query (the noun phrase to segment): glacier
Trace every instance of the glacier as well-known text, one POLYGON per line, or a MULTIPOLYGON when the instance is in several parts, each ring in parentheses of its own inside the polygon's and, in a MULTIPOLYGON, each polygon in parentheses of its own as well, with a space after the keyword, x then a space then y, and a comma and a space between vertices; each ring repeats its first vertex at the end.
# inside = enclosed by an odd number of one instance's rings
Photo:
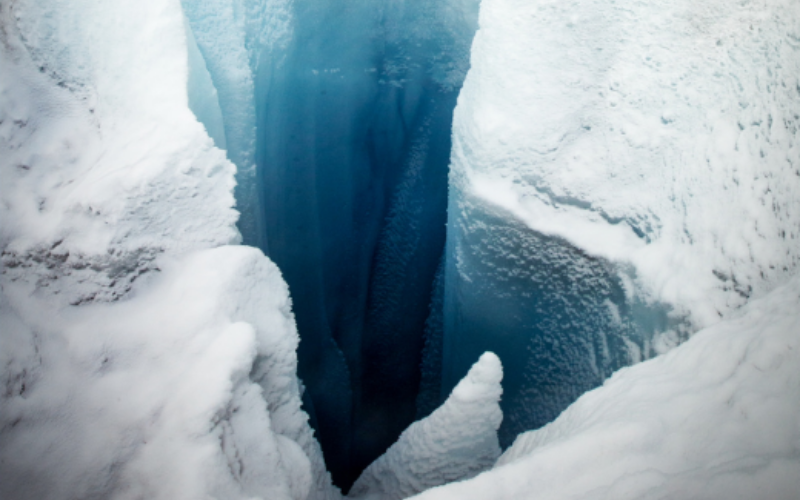
POLYGON ((794 498, 800 487, 798 254, 800 173, 797 161, 800 102, 800 5, 792 0, 749 2, 648 0, 629 5, 609 0, 457 0, 328 2, 317 0, 153 0, 114 3, 15 0, 0 5, 0 496, 11 499, 124 498, 316 499, 359 498, 794 498))
POLYGON ((0 416, 0 497, 12 499, 35 498, 337 498, 301 403, 295 351, 298 340, 287 289, 276 267, 256 249, 239 246, 233 194, 235 167, 214 144, 188 107, 189 62, 183 11, 177 2, 140 2, 111 6, 88 2, 16 2, 0 6, 2 33, 0 103, 2 289, 0 312, 2 319, 2 412, 0 416))

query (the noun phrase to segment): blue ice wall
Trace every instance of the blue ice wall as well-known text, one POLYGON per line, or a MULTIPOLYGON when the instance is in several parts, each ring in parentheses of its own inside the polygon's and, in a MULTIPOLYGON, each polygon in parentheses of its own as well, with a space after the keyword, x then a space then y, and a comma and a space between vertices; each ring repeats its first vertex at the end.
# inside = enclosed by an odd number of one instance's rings
POLYGON ((299 374, 306 387, 306 401, 334 481, 346 488, 373 459, 380 455, 415 418, 426 321, 429 317, 437 267, 444 248, 452 111, 467 67, 468 51, 477 15, 477 2, 334 1, 296 0, 292 8, 292 39, 287 45, 263 55, 255 83, 257 102, 259 188, 264 207, 265 251, 279 265, 290 287, 300 335, 299 374))
POLYGON ((237 224, 245 244, 260 246, 265 244, 257 186, 255 157, 256 145, 255 100, 253 75, 259 54, 264 48, 259 36, 260 30, 269 23, 265 16, 255 16, 259 2, 244 2, 240 0, 182 0, 186 23, 190 67, 189 96, 193 111, 204 124, 218 147, 224 147, 228 157, 237 167, 235 195, 240 216, 237 224), (214 88, 213 94, 203 90, 202 81, 208 76, 214 88))
POLYGON ((418 420, 427 417, 438 407, 447 396, 441 392, 442 380, 442 368, 444 325, 444 298, 445 284, 444 280, 445 254, 443 253, 438 265, 433 285, 428 317, 425 324, 424 335, 424 342, 420 361, 421 377, 416 403, 417 415, 418 420))
POLYGON ((601 384, 613 371, 637 361, 647 354, 653 333, 672 327, 665 308, 643 303, 625 289, 627 270, 587 254, 563 240, 535 232, 500 209, 490 206, 460 189, 459 175, 452 175, 445 271, 443 361, 442 392, 449 391, 468 370, 472 359, 488 350, 497 353, 504 365, 503 398, 501 404, 505 417, 499 435, 502 446, 509 446, 520 432, 540 427, 552 420, 583 393, 601 384))

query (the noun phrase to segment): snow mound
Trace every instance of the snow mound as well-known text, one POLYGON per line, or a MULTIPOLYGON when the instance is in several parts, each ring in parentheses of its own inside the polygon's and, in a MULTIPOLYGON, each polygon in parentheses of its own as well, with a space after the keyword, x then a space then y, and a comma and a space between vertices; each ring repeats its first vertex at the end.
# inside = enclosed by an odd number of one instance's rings
POLYGON ((465 378, 458 384, 444 403, 429 416, 409 426, 389 449, 366 469, 354 484, 348 496, 352 498, 363 499, 399 500, 439 485, 472 477, 490 467, 500 454, 497 434, 502 418, 499 402, 501 394, 502 366, 497 355, 486 352, 473 366, 465 378))
POLYGON ((603 386, 584 395, 552 423, 536 431, 525 433, 501 456, 494 469, 471 480, 432 490, 414 498, 430 500, 459 499, 577 499, 581 498, 648 499, 686 498, 701 499, 738 498, 795 499, 800 488, 800 369, 800 276, 744 308, 739 315, 702 331, 669 353, 615 373, 603 386))

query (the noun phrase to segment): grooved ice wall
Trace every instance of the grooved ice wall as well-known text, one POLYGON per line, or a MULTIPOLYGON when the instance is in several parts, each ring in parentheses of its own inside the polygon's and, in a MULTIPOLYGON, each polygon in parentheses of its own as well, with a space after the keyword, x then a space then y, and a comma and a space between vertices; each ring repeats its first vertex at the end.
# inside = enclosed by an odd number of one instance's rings
POLYGON ((299 374, 306 386, 305 407, 310 413, 335 479, 344 487, 385 450, 416 417, 425 327, 431 308, 434 279, 444 250, 451 121, 457 94, 466 71, 468 52, 477 14, 476 2, 327 2, 295 1, 291 10, 292 37, 283 45, 263 54, 255 81, 258 133, 259 194, 262 198, 266 253, 279 265, 290 286, 301 337, 299 374))

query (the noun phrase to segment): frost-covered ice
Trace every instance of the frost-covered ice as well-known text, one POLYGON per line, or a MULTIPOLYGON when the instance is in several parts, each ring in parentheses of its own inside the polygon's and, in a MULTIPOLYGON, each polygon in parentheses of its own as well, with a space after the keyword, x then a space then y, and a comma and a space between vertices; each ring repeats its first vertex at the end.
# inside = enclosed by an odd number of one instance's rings
POLYGON ((347 497, 368 500, 399 500, 439 485, 470 478, 491 467, 500 454, 497 432, 502 419, 499 401, 501 394, 502 366, 497 356, 486 352, 473 366, 465 378, 458 384, 445 402, 429 416, 411 425, 402 433, 397 442, 367 468, 353 485, 347 497))
POLYGON ((734 3, 719 0, 651 1, 622 6, 610 0, 580 0, 564 3, 530 2, 519 0, 487 0, 482 3, 481 28, 472 49, 472 68, 460 98, 455 121, 454 170, 469 192, 543 234, 561 238, 595 257, 633 265, 638 285, 655 298, 669 303, 701 328, 745 303, 749 296, 767 291, 798 263, 800 230, 799 117, 800 103, 800 6, 792 0, 734 3))
POLYGON ((294 352, 297 342, 287 289, 276 267, 253 248, 228 246, 186 254, 179 262, 160 259, 160 272, 131 299, 63 309, 53 305, 48 296, 32 299, 23 286, 5 282, 2 309, 4 324, 2 361, 5 387, 0 438, 0 488, 3 498, 203 498, 308 498, 315 476, 325 469, 300 407, 294 352))
POLYGON ((665 355, 617 372, 605 385, 582 396, 556 420, 542 429, 521 435, 499 459, 494 469, 468 481, 433 489, 415 498, 422 500, 518 499, 557 500, 608 498, 629 500, 689 498, 715 500, 720 498, 794 500, 800 490, 800 336, 800 277, 747 305, 733 317, 698 333, 693 338, 665 355))
POLYGON ((615 369, 665 351, 693 332, 729 316, 751 298, 762 296, 795 272, 800 252, 800 133, 800 43, 800 4, 793 0, 755 2, 650 0, 636 3, 593 0, 538 2, 523 0, 483 0, 479 28, 472 49, 472 65, 461 93, 454 120, 446 276, 444 362, 446 384, 455 384, 475 354, 489 349, 501 356, 506 370, 501 443, 509 443, 517 432, 549 422, 582 392, 597 385, 615 369))
POLYGON ((0 497, 9 499, 116 498, 336 498, 301 404, 295 353, 298 340, 287 289, 277 268, 255 248, 225 246, 239 241, 232 193, 235 169, 188 108, 189 57, 183 12, 177 0, 100 4, 93 1, 0 3, 0 245, 2 249, 0 356, 0 497))

